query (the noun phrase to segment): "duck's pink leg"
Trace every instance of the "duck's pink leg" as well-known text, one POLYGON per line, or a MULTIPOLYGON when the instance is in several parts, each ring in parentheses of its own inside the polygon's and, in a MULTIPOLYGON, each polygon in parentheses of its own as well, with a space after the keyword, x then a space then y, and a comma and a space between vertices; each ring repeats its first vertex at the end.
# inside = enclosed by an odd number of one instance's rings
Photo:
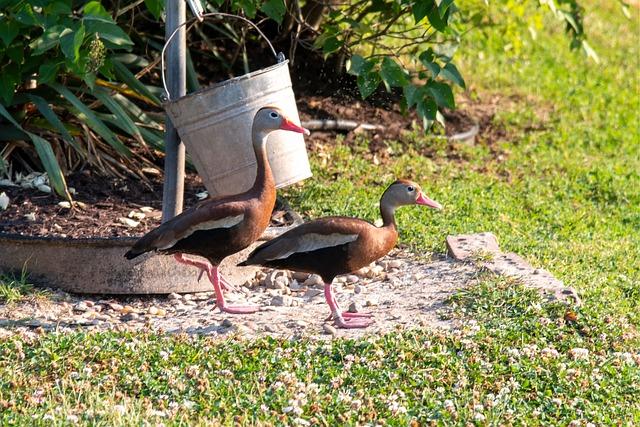
POLYGON ((223 312, 234 314, 250 314, 259 311, 259 307, 250 305, 238 306, 230 306, 226 304, 224 297, 224 292, 222 286, 222 281, 217 266, 211 266, 207 271, 209 278, 214 287, 216 295, 216 306, 223 312))
POLYGON ((364 328, 371 325, 374 322, 364 317, 370 317, 371 315, 367 313, 353 313, 341 312, 333 293, 331 283, 325 283, 324 288, 325 299, 331 310, 332 315, 337 326, 341 328, 364 328))
MULTIPOLYGON (((186 265, 193 266, 200 269, 197 281, 199 282, 204 274, 208 271, 211 266, 210 262, 204 261, 198 261, 185 257, 183 253, 178 253, 174 255, 174 259, 178 262, 186 265)), ((230 290, 229 284, 226 280, 222 279, 222 286, 223 290, 230 290)))
MULTIPOLYGON (((354 313, 348 311, 345 311, 341 312, 342 317, 347 318, 370 318, 374 316, 370 313, 362 313, 358 312, 354 313)), ((333 304, 337 307, 339 307, 338 303, 332 290, 332 288, 330 294, 333 304)), ((329 316, 329 317, 325 319, 325 321, 329 320, 334 316, 333 312, 329 316)))

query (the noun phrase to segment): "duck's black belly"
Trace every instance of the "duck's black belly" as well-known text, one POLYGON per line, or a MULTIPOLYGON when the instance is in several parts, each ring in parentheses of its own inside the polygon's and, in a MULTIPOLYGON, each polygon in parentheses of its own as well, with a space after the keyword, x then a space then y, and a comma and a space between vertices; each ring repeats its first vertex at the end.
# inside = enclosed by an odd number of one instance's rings
POLYGON ((269 262, 262 264, 270 267, 317 274, 321 276, 326 283, 330 283, 337 275, 345 274, 358 269, 350 264, 348 254, 348 243, 342 245, 305 252, 293 253, 287 258, 268 261, 269 262))
POLYGON ((181 253, 201 256, 209 260, 213 265, 217 265, 226 257, 242 250, 249 246, 255 240, 245 234, 238 232, 237 227, 223 228, 209 230, 198 230, 187 237, 182 239, 164 253, 181 253))

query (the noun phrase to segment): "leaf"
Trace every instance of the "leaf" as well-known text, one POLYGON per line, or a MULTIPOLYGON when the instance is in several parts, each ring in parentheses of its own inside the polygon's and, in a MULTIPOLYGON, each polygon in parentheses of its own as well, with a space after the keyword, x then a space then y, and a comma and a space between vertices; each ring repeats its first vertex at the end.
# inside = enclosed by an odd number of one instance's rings
POLYGON ((90 109, 67 88, 57 83, 49 83, 48 85, 59 93, 72 105, 77 109, 80 114, 77 116, 84 122, 108 143, 118 152, 128 157, 131 154, 129 150, 115 135, 90 109))
POLYGON ((431 128, 436 118, 438 112, 436 102, 430 97, 424 97, 418 100, 416 109, 418 114, 423 120, 423 127, 425 131, 431 128))
POLYGON ((42 115, 61 135, 63 139, 67 142, 78 152, 82 153, 83 151, 69 132, 62 122, 51 108, 46 100, 39 96, 27 93, 26 98, 33 103, 42 115))
POLYGON ((348 73, 352 75, 358 76, 362 74, 370 72, 373 68, 374 64, 374 61, 369 61, 365 59, 359 55, 355 54, 351 56, 351 57, 347 65, 348 73))
POLYGON ((434 0, 416 0, 412 7, 413 17, 414 15, 415 23, 417 24, 433 9, 435 4, 434 0))
POLYGON ((83 9, 83 14, 87 17, 96 17, 101 18, 108 21, 113 22, 111 15, 107 11, 101 4, 99 1, 91 1, 86 3, 83 9))
POLYGON ((44 10, 47 15, 70 15, 72 12, 71 6, 71 2, 65 1, 54 1, 52 2, 48 2, 44 10))
POLYGON ((45 84, 50 82, 54 80, 57 75, 59 68, 59 64, 52 62, 46 62, 41 64, 39 68, 37 81, 41 84, 45 84))
POLYGON ((407 107, 411 108, 412 106, 417 104, 419 98, 423 96, 422 88, 418 87, 413 84, 409 84, 403 87, 403 93, 407 103, 407 107))
POLYGON ((257 11, 255 2, 252 0, 237 0, 237 4, 242 8, 247 17, 251 19, 255 17, 257 11))
POLYGON ((31 55, 40 55, 59 44, 61 37, 72 32, 73 30, 62 25, 54 25, 54 26, 47 28, 43 34, 28 45, 33 50, 31 55))
POLYGON ((438 82, 431 80, 426 85, 429 92, 433 97, 439 107, 455 108, 455 104, 454 100, 453 93, 450 86, 445 83, 438 82))
POLYGON ((403 86, 408 83, 408 79, 405 70, 392 59, 388 57, 385 57, 382 62, 380 75, 385 83, 389 86, 403 86))
POLYGON ((9 19, 9 18, 5 16, 0 18, 0 37, 7 48, 19 33, 19 24, 16 22, 9 19))
POLYGON ((20 81, 20 71, 18 68, 18 66, 12 63, 0 69, 0 97, 5 105, 9 105, 13 99, 15 92, 16 87, 20 81))
POLYGON ((162 0, 144 0, 145 5, 149 11, 154 17, 157 21, 160 18, 164 9, 164 1, 162 0))
POLYGON ((158 106, 160 106, 161 102, 157 96, 152 93, 146 85, 139 81, 131 71, 123 64, 116 60, 112 61, 116 77, 126 84, 129 88, 146 97, 158 106))
POLYGON ((446 10, 443 16, 441 16, 437 8, 434 8, 429 11, 427 15, 430 24, 437 30, 441 32, 445 31, 448 25, 449 9, 446 10))
POLYGON ((326 39, 323 44, 322 49, 323 47, 323 52, 325 56, 338 50, 343 46, 344 42, 334 35, 327 38, 326 39))
POLYGON ((438 6, 438 11, 440 16, 443 17, 444 17, 444 15, 447 11, 448 10, 450 5, 455 1, 453 0, 441 0, 440 4, 438 6))
POLYGON ((600 59, 595 50, 590 46, 586 40, 582 40, 582 47, 589 58, 591 58, 596 64, 600 64, 600 59))
POLYGON ((97 88, 92 94, 105 105, 104 106, 115 115, 125 131, 139 142, 142 146, 146 145, 142 137, 138 128, 126 111, 112 97, 110 93, 103 89, 97 88))
POLYGON ((465 89, 465 83, 463 78, 455 65, 451 63, 447 63, 440 73, 440 76, 446 79, 451 81, 461 87, 465 89))
POLYGON ((27 131, 23 129, 5 108, 4 106, 0 104, 0 114, 17 128, 26 133, 34 144, 35 149, 44 168, 47 173, 51 183, 56 192, 61 196, 66 198, 67 200, 71 200, 71 196, 68 192, 65 179, 59 164, 51 146, 50 143, 39 136, 27 131))
POLYGON ((84 26, 81 24, 76 30, 66 34, 60 38, 60 43, 61 49, 66 58, 69 58, 73 63, 77 63, 79 59, 80 55, 80 49, 82 44, 84 40, 85 30, 84 26))
POLYGON ((91 19, 91 20, 84 19, 84 23, 86 28, 86 33, 89 35, 96 34, 104 41, 106 46, 113 49, 117 49, 128 48, 134 44, 126 33, 118 26, 114 23, 91 19))
POLYGON ((286 12, 286 6, 283 0, 268 0, 264 3, 263 3, 260 9, 270 18, 277 22, 280 25, 286 12))
POLYGON ((357 81, 358 87, 361 95, 364 100, 373 93, 374 93, 381 81, 379 74, 375 72, 371 72, 358 76, 357 81))

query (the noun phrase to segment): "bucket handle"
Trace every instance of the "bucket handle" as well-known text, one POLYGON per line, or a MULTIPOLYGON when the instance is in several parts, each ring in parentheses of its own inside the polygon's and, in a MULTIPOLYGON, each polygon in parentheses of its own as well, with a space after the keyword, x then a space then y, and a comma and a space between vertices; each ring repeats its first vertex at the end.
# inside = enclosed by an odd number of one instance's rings
POLYGON ((219 12, 212 12, 197 16, 186 21, 181 24, 174 30, 165 43, 161 53, 161 77, 167 100, 168 102, 170 99, 170 94, 166 83, 165 72, 165 52, 173 38, 182 27, 192 24, 195 20, 202 21, 204 18, 213 16, 234 18, 243 21, 252 26, 267 43, 269 46, 278 63, 284 62, 285 58, 282 53, 276 53, 275 49, 268 38, 266 36, 258 27, 258 26, 249 20, 241 16, 219 12))

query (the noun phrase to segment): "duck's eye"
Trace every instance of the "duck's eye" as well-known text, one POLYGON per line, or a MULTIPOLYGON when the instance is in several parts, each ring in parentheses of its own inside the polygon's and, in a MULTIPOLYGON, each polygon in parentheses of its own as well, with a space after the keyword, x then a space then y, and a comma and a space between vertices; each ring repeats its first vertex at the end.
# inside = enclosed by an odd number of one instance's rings
POLYGON ((270 115, 273 118, 278 118, 278 114, 275 112, 271 112, 270 115))
POLYGON ((408 186, 407 189, 408 192, 413 192, 415 190, 413 186, 408 186))

